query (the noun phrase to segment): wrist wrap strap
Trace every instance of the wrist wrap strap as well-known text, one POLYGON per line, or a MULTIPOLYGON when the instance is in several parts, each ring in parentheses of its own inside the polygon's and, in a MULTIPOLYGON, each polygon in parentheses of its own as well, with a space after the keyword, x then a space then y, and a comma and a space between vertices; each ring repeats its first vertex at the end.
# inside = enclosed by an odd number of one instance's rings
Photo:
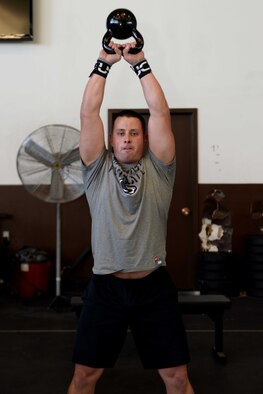
POLYGON ((141 79, 142 78, 146 75, 150 73, 151 73, 151 69, 146 59, 143 59, 143 60, 136 64, 132 67, 137 76, 141 79))
POLYGON ((94 67, 94 68, 89 77, 90 77, 94 74, 100 75, 106 79, 111 67, 111 65, 100 59, 98 59, 94 67))

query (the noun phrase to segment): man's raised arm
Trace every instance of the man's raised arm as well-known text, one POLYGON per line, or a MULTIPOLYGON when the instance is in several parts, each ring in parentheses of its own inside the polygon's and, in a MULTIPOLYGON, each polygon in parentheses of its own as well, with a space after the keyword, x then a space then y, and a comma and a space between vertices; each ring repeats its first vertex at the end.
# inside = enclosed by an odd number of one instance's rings
POLYGON ((123 51, 123 55, 125 59, 133 68, 140 80, 145 98, 149 109, 150 115, 148 125, 148 130, 149 146, 152 152, 162 161, 168 164, 175 158, 175 141, 173 132, 171 126, 171 122, 170 111, 165 97, 162 88, 152 72, 150 67, 142 51, 135 55, 129 54, 128 52, 131 46, 127 45, 123 51))
POLYGON ((100 115, 100 110, 103 100, 106 81, 106 78, 109 72, 111 65, 115 63, 121 59, 121 52, 113 55, 109 55, 103 50, 101 49, 99 57, 91 74, 85 89, 81 106, 80 119, 81 117, 80 148, 80 154, 85 165, 88 165, 94 161, 100 154, 105 146, 104 127, 100 115))

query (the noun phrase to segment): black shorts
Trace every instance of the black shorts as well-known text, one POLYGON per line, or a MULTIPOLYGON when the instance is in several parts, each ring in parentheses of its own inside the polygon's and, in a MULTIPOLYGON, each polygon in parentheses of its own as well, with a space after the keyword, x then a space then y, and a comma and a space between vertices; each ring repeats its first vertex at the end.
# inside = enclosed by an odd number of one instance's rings
POLYGON ((177 297, 177 292, 166 268, 162 267, 142 279, 121 279, 111 275, 93 275, 83 298, 84 303, 79 320, 73 357, 73 362, 95 368, 109 368, 114 366, 125 340, 128 328, 131 330, 141 360, 145 368, 162 369, 187 364, 190 360, 185 332, 181 318, 177 297))

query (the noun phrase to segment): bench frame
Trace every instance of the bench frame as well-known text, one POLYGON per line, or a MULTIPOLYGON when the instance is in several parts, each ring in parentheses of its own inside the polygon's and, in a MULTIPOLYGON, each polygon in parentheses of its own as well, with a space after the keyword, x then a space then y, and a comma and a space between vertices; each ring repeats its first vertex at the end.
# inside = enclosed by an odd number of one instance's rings
POLYGON ((195 292, 181 291, 178 295, 178 299, 181 309, 182 314, 205 314, 213 321, 214 325, 214 345, 212 349, 212 353, 216 360, 220 363, 226 363, 227 359, 224 352, 223 339, 223 322, 224 310, 231 308, 231 300, 224 295, 214 294, 200 294, 199 292, 195 292))

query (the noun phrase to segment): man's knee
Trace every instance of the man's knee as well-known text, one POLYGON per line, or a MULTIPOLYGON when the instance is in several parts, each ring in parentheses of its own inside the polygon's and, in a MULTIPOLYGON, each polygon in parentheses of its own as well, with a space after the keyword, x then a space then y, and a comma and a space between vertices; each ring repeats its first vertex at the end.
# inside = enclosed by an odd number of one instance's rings
POLYGON ((93 368, 77 364, 76 363, 72 382, 76 390, 82 392, 81 390, 93 388, 94 387, 101 376, 103 372, 103 368, 93 368))
POLYGON ((185 365, 171 368, 159 369, 158 371, 165 384, 165 386, 171 390, 171 389, 175 390, 172 392, 181 393, 193 393, 188 377, 187 368, 185 365))

